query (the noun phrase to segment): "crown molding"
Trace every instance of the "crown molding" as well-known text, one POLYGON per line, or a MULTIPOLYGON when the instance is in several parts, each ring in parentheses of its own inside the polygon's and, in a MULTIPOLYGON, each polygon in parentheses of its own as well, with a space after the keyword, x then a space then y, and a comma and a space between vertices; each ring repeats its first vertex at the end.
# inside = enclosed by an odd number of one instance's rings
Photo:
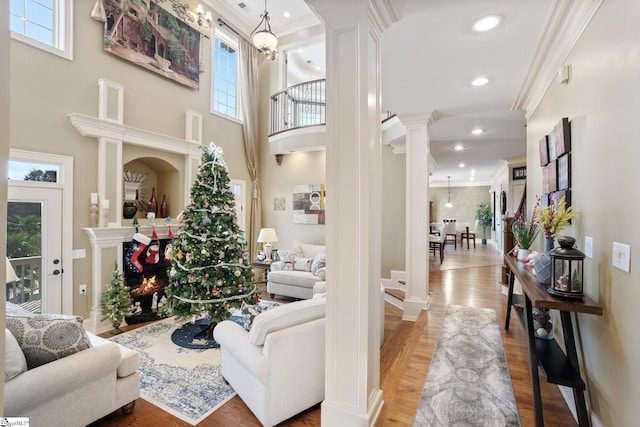
POLYGON ((524 109, 526 120, 530 118, 548 89, 558 71, 566 60, 585 29, 591 21, 604 0, 555 0, 541 32, 534 57, 522 87, 512 107, 513 110, 524 109))

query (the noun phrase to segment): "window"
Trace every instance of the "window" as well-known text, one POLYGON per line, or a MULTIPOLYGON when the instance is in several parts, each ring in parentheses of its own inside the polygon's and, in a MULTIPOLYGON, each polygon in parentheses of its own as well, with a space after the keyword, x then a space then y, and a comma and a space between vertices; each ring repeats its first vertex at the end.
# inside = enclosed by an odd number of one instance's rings
POLYGON ((10 26, 12 38, 35 47, 63 57, 72 60, 72 6, 73 0, 10 0, 10 26))
POLYGON ((236 119, 240 119, 240 109, 238 104, 239 98, 237 79, 237 64, 238 60, 237 49, 237 41, 228 36, 220 31, 216 31, 214 39, 213 64, 213 88, 212 93, 213 98, 212 103, 213 111, 236 119))
POLYGON ((8 166, 8 176, 9 180, 22 181, 59 182, 59 165, 53 164, 48 164, 14 160, 10 160, 8 166))

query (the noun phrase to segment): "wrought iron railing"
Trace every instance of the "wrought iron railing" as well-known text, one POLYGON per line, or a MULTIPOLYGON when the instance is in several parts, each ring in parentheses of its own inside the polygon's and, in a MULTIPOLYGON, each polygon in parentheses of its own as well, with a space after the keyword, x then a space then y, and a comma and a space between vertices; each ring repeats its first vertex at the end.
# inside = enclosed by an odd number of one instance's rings
POLYGON ((271 123, 269 137, 291 129, 313 126, 326 125, 326 106, 325 95, 326 79, 320 79, 292 86, 271 96, 271 123))
POLYGON ((9 260, 19 280, 6 284, 6 300, 16 304, 24 304, 33 301, 40 300, 41 296, 40 284, 41 282, 41 256, 36 256, 32 257, 12 258, 9 260))

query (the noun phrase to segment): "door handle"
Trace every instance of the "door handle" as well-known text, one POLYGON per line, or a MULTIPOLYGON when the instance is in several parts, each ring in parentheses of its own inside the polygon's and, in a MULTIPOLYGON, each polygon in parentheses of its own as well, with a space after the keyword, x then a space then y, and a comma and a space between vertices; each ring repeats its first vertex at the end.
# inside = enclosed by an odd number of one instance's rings
POLYGON ((60 270, 57 269, 53 271, 53 275, 59 275, 61 273, 60 270))

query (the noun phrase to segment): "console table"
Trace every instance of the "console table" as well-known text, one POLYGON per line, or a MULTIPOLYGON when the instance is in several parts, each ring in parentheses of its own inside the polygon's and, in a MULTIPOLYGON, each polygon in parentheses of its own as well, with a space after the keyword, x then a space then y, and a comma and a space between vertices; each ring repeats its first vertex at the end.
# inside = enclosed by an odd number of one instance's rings
POLYGON ((259 284, 263 284, 267 283, 268 279, 268 273, 270 270, 271 262, 262 261, 256 260, 252 261, 251 262, 251 268, 260 269, 264 270, 264 276, 262 281, 256 282, 255 283, 259 284))
POLYGON ((510 271, 509 276, 508 304, 506 313, 505 330, 509 328, 511 309, 513 307, 527 334, 529 355, 529 362, 536 426, 544 426, 538 370, 539 364, 548 382, 572 387, 580 426, 590 426, 584 394, 585 384, 580 373, 571 316, 571 312, 602 315, 602 308, 594 301, 586 296, 581 299, 570 299, 553 296, 547 292, 547 286, 539 283, 529 268, 510 255, 505 255, 504 260, 510 271), (559 310, 564 338, 566 354, 555 340, 536 339, 533 324, 532 311, 533 307, 559 310), (524 295, 513 295, 515 277, 521 283, 524 295))

